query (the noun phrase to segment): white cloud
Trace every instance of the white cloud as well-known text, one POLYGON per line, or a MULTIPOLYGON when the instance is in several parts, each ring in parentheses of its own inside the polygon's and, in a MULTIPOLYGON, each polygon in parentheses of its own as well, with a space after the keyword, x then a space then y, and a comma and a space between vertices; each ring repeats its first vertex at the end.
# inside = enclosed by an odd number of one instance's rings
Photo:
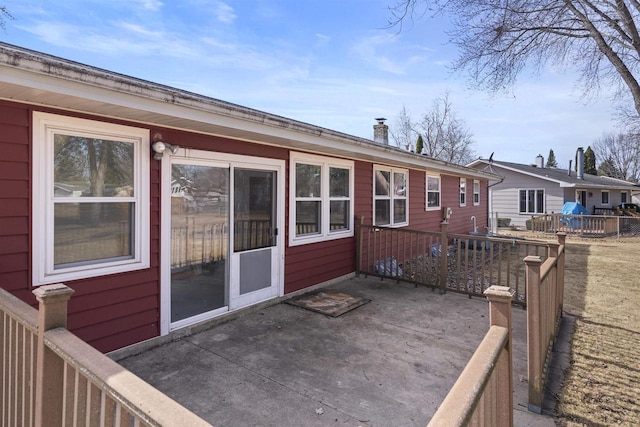
POLYGON ((132 23, 124 22, 116 22, 115 25, 136 35, 144 37, 148 39, 160 39, 163 34, 161 31, 155 31, 149 30, 140 25, 132 23))
POLYGON ((214 8, 214 12, 217 20, 223 23, 227 24, 231 24, 236 20, 237 16, 233 8, 227 4, 223 2, 218 2, 214 8))
POLYGON ((352 47, 352 51, 362 60, 374 66, 380 70, 394 74, 405 74, 405 69, 404 65, 390 58, 386 55, 386 51, 392 49, 397 39, 387 35, 374 34, 363 38, 357 41, 352 47))
POLYGON ((139 0, 139 2, 144 9, 149 10, 156 11, 162 8, 163 4, 164 3, 158 0, 139 0))
POLYGON ((316 33, 315 36, 317 41, 317 45, 321 46, 326 44, 330 42, 331 41, 331 37, 327 35, 320 33, 316 33))

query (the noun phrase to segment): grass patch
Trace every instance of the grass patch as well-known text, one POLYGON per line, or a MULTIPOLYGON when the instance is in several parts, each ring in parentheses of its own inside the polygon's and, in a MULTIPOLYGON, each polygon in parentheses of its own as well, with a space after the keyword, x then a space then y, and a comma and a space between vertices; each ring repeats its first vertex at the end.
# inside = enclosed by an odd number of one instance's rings
POLYGON ((571 366, 565 373, 564 382, 556 409, 558 426, 638 426, 640 418, 640 240, 589 239, 569 238, 567 249, 564 310, 577 316, 572 345, 571 366))

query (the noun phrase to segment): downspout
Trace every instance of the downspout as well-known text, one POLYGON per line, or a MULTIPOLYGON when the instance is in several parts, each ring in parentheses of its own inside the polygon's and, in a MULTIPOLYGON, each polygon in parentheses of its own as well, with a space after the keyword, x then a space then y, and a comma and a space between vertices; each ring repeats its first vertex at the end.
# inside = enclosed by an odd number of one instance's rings
POLYGON ((497 225, 498 221, 497 212, 494 218, 493 205, 493 191, 492 187, 503 182, 505 178, 504 176, 501 176, 501 179, 493 184, 488 185, 488 211, 490 215, 490 231, 493 233, 497 233, 498 226, 497 225))

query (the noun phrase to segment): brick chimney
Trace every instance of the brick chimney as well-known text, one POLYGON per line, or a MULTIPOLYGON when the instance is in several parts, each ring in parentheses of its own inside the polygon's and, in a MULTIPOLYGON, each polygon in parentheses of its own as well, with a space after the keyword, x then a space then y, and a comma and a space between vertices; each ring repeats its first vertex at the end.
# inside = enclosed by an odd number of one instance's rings
POLYGON ((385 145, 389 145, 389 135, 388 126, 384 123, 387 118, 376 118, 377 124, 373 126, 374 130, 374 141, 385 145))

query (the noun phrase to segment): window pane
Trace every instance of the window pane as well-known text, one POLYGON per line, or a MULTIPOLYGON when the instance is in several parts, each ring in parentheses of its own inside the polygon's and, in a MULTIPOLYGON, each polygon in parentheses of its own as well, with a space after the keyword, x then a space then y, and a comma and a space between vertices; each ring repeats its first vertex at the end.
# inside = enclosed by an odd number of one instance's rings
POLYGON ((330 172, 330 197, 349 197, 349 169, 335 168, 329 168, 330 172))
POLYGON ((320 234, 321 214, 321 201, 298 201, 296 204, 296 235, 316 234, 320 234))
POLYGON ((627 203, 627 194, 626 192, 622 192, 621 195, 621 203, 627 203))
POLYGON ((406 222, 406 199, 395 199, 394 202, 394 213, 393 211, 394 219, 394 224, 402 223, 406 222))
POLYGON ((440 205, 440 196, 439 192, 429 192, 427 195, 427 206, 430 207, 439 207, 440 205))
POLYGON ((535 190, 528 190, 527 203, 527 212, 534 213, 535 211, 535 190))
POLYGON ((317 165, 312 165, 297 163, 296 166, 296 197, 321 197, 321 166, 317 165))
POLYGON ((544 213, 544 191, 542 190, 538 190, 536 196, 536 213, 544 213))
POLYGON ((521 190, 520 193, 520 212, 526 212, 527 210, 527 205, 526 201, 527 199, 526 194, 526 190, 521 190))
POLYGON ((55 204, 54 213, 54 268, 68 267, 68 264, 101 261, 109 261, 114 258, 133 258, 133 224, 132 219, 134 207, 134 203, 61 203, 55 204))
POLYGON ((275 172, 236 168, 234 172, 234 251, 237 252, 267 247, 275 245, 275 172))
POLYGON ((390 171, 384 171, 376 170, 374 175, 375 179, 375 195, 382 196, 386 196, 390 195, 390 171))
POLYGON ((199 165, 178 164, 174 163, 172 167, 171 196, 171 236, 168 244, 170 248, 171 286, 171 321, 173 322, 225 306, 227 299, 229 222, 229 167, 215 167, 199 165))
POLYGON ((406 197, 406 174, 404 173, 394 173, 394 194, 395 196, 406 197))
POLYGON ((132 143, 89 138, 59 134, 54 135, 54 196, 59 197, 132 197, 134 192, 133 181, 134 169, 133 165, 134 155, 134 148, 132 143))
POLYGON ((435 177, 428 177, 427 182, 428 187, 427 188, 428 191, 439 191, 439 182, 440 182, 439 178, 435 177))
POLYGON ((475 204, 479 204, 480 200, 480 183, 475 181, 474 180, 473 189, 473 193, 474 191, 473 198, 473 203, 475 204))
POLYGON ((602 194, 602 204, 608 204, 609 202, 609 192, 605 191, 603 191, 602 194))
POLYGON ((350 210, 349 205, 349 201, 343 200, 345 201, 330 201, 330 231, 339 230, 349 229, 350 222, 349 220, 350 210))
POLYGON ((388 225, 390 222, 390 200, 375 200, 375 225, 388 225))

